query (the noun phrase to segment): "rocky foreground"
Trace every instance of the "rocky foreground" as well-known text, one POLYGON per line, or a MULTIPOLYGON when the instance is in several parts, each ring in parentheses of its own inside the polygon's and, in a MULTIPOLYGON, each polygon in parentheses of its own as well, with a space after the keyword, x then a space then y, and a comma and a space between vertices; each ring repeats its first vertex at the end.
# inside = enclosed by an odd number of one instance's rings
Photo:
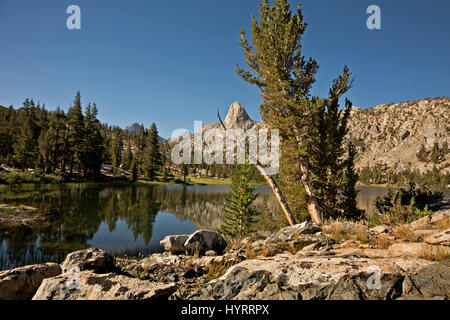
POLYGON ((285 228, 275 233, 259 232, 253 237, 228 246, 220 235, 212 231, 200 230, 191 235, 167 236, 161 243, 167 251, 161 254, 153 254, 141 260, 116 259, 100 249, 92 248, 69 254, 61 265, 50 263, 19 268, 0 273, 0 300, 77 300, 82 299, 99 300, 202 299, 327 299, 346 299, 350 300, 371 299, 449 299, 450 292, 450 211, 446 210, 402 226, 380 226, 370 229, 363 225, 345 222, 330 223, 322 228, 309 222, 285 228))

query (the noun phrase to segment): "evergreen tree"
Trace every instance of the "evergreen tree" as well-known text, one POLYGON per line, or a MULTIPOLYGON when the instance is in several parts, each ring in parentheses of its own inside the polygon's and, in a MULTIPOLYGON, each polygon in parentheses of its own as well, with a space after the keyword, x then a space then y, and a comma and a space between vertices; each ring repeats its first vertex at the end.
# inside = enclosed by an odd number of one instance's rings
POLYGON ((145 152, 147 144, 147 139, 148 135, 147 131, 143 125, 141 125, 139 132, 137 136, 136 141, 137 150, 135 155, 137 168, 140 175, 144 175, 145 173, 145 152))
POLYGON ((17 138, 17 141, 14 145, 15 161, 17 166, 24 169, 29 168, 33 168, 35 164, 36 159, 35 152, 35 144, 32 129, 29 118, 22 123, 19 134, 17 138))
POLYGON ((443 143, 441 153, 444 158, 448 153, 449 152, 448 149, 448 143, 447 141, 443 141, 445 142, 443 143))
POLYGON ((159 143, 158 133, 157 128, 155 123, 152 123, 150 130, 148 134, 148 141, 145 148, 144 153, 144 175, 146 179, 153 180, 155 179, 155 176, 158 169, 162 164, 161 157, 162 159, 159 143))
POLYGON ((438 164, 440 160, 440 150, 438 142, 435 142, 432 149, 431 156, 431 160, 434 164, 438 164))
POLYGON ((423 162, 427 162, 427 154, 424 144, 422 143, 418 152, 416 155, 419 161, 423 162))
POLYGON ((81 100, 81 96, 79 91, 78 91, 75 98, 73 106, 69 109, 68 116, 68 125, 69 129, 68 134, 68 149, 70 160, 70 175, 73 171, 74 165, 75 163, 77 166, 78 176, 83 169, 82 165, 84 158, 84 119, 82 111, 81 100))
POLYGON ((123 134, 122 130, 118 127, 114 127, 113 129, 111 147, 111 162, 113 169, 114 174, 115 174, 117 169, 120 165, 122 161, 123 143, 123 134))
MULTIPOLYGON (((271 128, 279 129, 282 140, 282 166, 291 166, 289 176, 280 175, 283 188, 290 207, 293 201, 301 196, 301 190, 304 190, 306 206, 314 222, 321 224, 325 214, 334 209, 324 208, 329 202, 324 199, 323 194, 329 191, 331 200, 335 192, 335 181, 341 173, 334 177, 319 171, 325 169, 318 166, 321 161, 310 147, 320 142, 318 132, 328 137, 326 143, 332 143, 322 150, 321 158, 330 156, 325 170, 341 171, 340 163, 331 163, 341 151, 342 137, 333 134, 344 131, 347 124, 336 118, 342 115, 336 111, 340 97, 348 91, 352 85, 351 74, 346 66, 343 72, 333 83, 327 98, 321 99, 309 95, 318 70, 318 64, 312 58, 307 59, 303 56, 300 41, 306 29, 300 5, 293 15, 286 0, 275 0, 272 7, 266 0, 260 5, 259 20, 252 16, 252 47, 247 39, 245 32, 241 31, 240 45, 243 47, 249 71, 237 67, 237 74, 244 80, 259 87, 264 101, 260 109, 263 120, 271 128), (326 122, 323 129, 319 128, 316 116, 325 109, 327 111, 326 122), (328 190, 320 190, 319 185, 327 185, 328 190), (338 145, 340 150, 333 150, 338 145), (325 134, 329 128, 330 133, 325 134)), ((347 102, 347 109, 352 105, 347 102)))
POLYGON ((187 181, 187 179, 186 179, 188 175, 188 167, 187 165, 183 163, 182 166, 182 170, 184 183, 188 182, 187 181))
POLYGON ((254 231, 254 225, 259 212, 252 208, 251 206, 257 195, 253 193, 257 188, 250 183, 251 166, 247 164, 248 165, 238 165, 233 172, 231 188, 231 194, 226 201, 225 210, 225 219, 218 231, 225 236, 242 239, 254 231))
POLYGON ((100 171, 103 159, 104 143, 99 121, 97 119, 98 111, 95 103, 94 102, 92 109, 89 103, 86 109, 85 119, 84 154, 84 159, 85 175, 90 177, 95 178, 100 176, 100 171))
POLYGON ((128 141, 127 143, 127 147, 122 156, 123 162, 123 166, 124 170, 130 170, 131 166, 131 163, 133 159, 133 154, 131 148, 131 141, 128 141))
POLYGON ((137 167, 136 158, 133 158, 132 162, 131 163, 131 170, 130 168, 132 175, 132 181, 133 183, 137 181, 138 179, 138 169, 137 167))
POLYGON ((348 157, 345 163, 345 168, 344 181, 340 197, 339 206, 342 211, 340 215, 344 218, 348 220, 353 220, 357 221, 363 219, 365 214, 365 211, 357 208, 357 202, 356 200, 358 192, 355 186, 358 180, 358 175, 355 171, 354 166, 354 160, 356 153, 354 146, 351 144, 349 144, 348 149, 348 157))

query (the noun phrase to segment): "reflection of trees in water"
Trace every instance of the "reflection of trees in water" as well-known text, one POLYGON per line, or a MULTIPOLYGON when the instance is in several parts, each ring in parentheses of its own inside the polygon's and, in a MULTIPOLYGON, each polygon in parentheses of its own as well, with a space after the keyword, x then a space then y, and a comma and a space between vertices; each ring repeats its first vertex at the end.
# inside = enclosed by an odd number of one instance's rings
MULTIPOLYGON (((151 240, 154 222, 159 210, 173 214, 181 221, 189 219, 199 228, 214 229, 221 224, 224 214, 223 209, 228 192, 227 188, 219 190, 204 188, 164 188, 148 186, 134 186, 117 188, 110 187, 99 189, 95 188, 59 189, 33 196, 20 202, 38 208, 47 218, 45 222, 35 223, 32 227, 10 228, 0 228, 0 243, 6 242, 7 252, 0 251, 0 269, 2 269, 1 259, 8 260, 10 265, 15 266, 44 261, 61 261, 67 253, 88 247, 88 243, 98 231, 102 223, 106 224, 110 232, 114 231, 119 220, 124 221, 133 233, 135 241, 141 235, 147 246, 151 240)), ((276 199, 266 194, 257 198, 255 206, 262 209, 264 197, 268 200, 268 205, 273 211, 277 210, 276 199)))
POLYGON ((12 228, 0 227, 0 243, 6 243, 7 251, 0 248, 0 269, 42 261, 61 261, 67 253, 88 247, 88 243, 98 231, 103 221, 107 224, 110 231, 114 231, 118 220, 123 220, 133 232, 135 239, 141 234, 147 246, 152 236, 152 225, 161 205, 154 196, 152 187, 144 188, 129 187, 131 188, 81 189, 62 189, 57 192, 53 191, 50 195, 42 195, 38 200, 34 197, 22 203, 37 207, 47 218, 45 222, 36 223, 31 227, 12 228))
MULTIPOLYGON (((188 219, 193 222, 197 228, 206 229, 214 229, 220 226, 224 217, 224 209, 226 198, 228 194, 228 190, 215 191, 199 190, 190 190, 186 188, 180 189, 175 189, 159 188, 155 190, 155 195, 161 203, 161 211, 172 213, 180 220, 184 220, 188 219)), ((262 209, 264 197, 267 200, 269 208, 274 212, 278 209, 277 204, 273 196, 267 195, 257 197, 254 204, 258 209, 262 209)))

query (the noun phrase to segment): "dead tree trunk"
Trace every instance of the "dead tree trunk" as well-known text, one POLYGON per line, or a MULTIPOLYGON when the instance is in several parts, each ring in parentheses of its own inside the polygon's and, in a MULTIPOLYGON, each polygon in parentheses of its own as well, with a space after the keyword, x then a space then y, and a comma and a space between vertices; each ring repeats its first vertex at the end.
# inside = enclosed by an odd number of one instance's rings
POLYGON ((307 207, 310 215, 314 223, 321 225, 323 224, 323 215, 316 197, 313 193, 310 184, 310 172, 308 164, 304 162, 300 165, 302 173, 302 183, 308 196, 307 203, 307 207))
POLYGON ((290 210, 289 206, 276 182, 271 176, 267 174, 263 166, 258 161, 255 165, 258 170, 265 179, 271 188, 279 204, 282 209, 285 216, 291 226, 295 224, 295 220, 290 210))
MULTIPOLYGON (((290 210, 289 206, 275 180, 269 175, 266 172, 264 168, 258 160, 257 160, 255 165, 258 170, 265 179, 271 188, 279 204, 282 209, 285 216, 289 224, 292 226, 296 224, 295 220, 290 210)), ((220 116, 219 111, 217 111, 218 118, 224 130, 227 130, 220 116)), ((236 139, 238 143, 242 143, 237 139, 236 139)))

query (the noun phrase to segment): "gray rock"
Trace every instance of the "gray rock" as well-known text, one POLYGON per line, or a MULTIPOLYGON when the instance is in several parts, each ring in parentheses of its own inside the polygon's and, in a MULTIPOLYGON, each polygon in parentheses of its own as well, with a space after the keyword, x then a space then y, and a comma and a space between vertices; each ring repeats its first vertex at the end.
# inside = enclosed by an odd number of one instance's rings
POLYGON ((449 296, 450 266, 443 263, 436 263, 420 259, 399 257, 395 258, 373 258, 354 256, 325 256, 305 257, 299 254, 293 255, 284 254, 272 257, 249 260, 244 261, 230 268, 223 276, 206 284, 199 290, 191 295, 192 299, 234 299, 238 300, 271 299, 297 299, 308 300, 313 299, 340 300, 369 300, 406 298, 411 295, 423 299, 441 299, 449 296), (379 288, 373 288, 368 285, 370 278, 375 275, 374 267, 379 270, 379 288))
POLYGON ((90 271, 84 271, 78 274, 66 273, 56 277, 45 279, 34 296, 32 300, 149 300, 159 298, 166 298, 172 294, 176 289, 175 283, 165 284, 143 280, 139 280, 111 273, 103 274, 97 274, 90 271))
POLYGON ((175 253, 183 252, 187 249, 184 246, 184 244, 189 237, 189 235, 169 235, 164 238, 164 239, 160 241, 160 245, 163 246, 166 252, 170 252, 175 253))
POLYGON ((184 247, 188 250, 192 252, 198 251, 203 252, 213 250, 220 253, 226 248, 227 244, 223 237, 218 233, 214 231, 206 230, 199 230, 194 233, 190 235, 184 244, 184 247))
POLYGON ((44 279, 57 276, 61 274, 61 269, 58 264, 50 263, 45 264, 33 265, 0 272, 0 300, 30 300, 36 292, 44 279))
POLYGON ((70 271, 74 267, 78 267, 80 271, 87 270, 91 270, 97 273, 103 273, 114 272, 116 271, 116 267, 114 263, 114 259, 111 255, 100 249, 96 248, 90 248, 88 249, 82 250, 68 254, 65 260, 61 265, 62 271, 64 273, 70 271))
POLYGON ((285 241, 289 241, 294 240, 301 237, 303 235, 313 235, 319 232, 321 232, 321 228, 317 225, 308 221, 293 226, 287 227, 283 229, 278 233, 278 237, 285 241))
POLYGON ((154 266, 158 265, 177 266, 181 263, 181 258, 177 256, 172 255, 165 253, 162 254, 153 254, 147 258, 143 259, 140 263, 140 265, 144 268, 151 268, 154 266))
POLYGON ((389 231, 388 228, 382 225, 380 225, 370 229, 370 233, 371 232, 374 234, 378 234, 387 233, 389 231))
POLYGON ((216 256, 217 256, 217 254, 214 250, 210 250, 205 252, 205 256, 211 257, 216 256))

